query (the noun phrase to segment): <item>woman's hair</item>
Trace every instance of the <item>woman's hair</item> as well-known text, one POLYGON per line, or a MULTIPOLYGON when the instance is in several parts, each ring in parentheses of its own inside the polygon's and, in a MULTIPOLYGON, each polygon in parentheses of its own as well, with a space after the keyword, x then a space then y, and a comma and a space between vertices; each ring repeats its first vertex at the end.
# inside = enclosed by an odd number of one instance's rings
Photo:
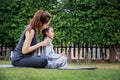
POLYGON ((42 30, 43 39, 47 36, 46 33, 47 32, 48 32, 51 27, 49 25, 48 27, 42 30))
POLYGON ((30 20, 30 25, 28 29, 30 31, 32 29, 38 29, 39 32, 41 28, 43 24, 44 24, 48 23, 51 17, 51 15, 47 12, 42 10, 38 10, 35 14, 31 21, 30 20))

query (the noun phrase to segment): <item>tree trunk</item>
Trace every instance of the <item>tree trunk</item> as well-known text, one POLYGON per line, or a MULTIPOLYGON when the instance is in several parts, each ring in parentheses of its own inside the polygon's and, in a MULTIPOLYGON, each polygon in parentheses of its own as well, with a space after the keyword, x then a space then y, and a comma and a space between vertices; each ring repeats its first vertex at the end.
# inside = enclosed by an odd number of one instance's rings
POLYGON ((111 63, 115 63, 116 61, 116 54, 114 45, 112 45, 111 44, 110 49, 109 62, 111 63))

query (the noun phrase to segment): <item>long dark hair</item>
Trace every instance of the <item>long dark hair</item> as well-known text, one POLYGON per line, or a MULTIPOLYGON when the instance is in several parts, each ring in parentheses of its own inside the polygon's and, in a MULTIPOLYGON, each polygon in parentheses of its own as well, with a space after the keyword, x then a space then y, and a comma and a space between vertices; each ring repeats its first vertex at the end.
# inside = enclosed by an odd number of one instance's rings
POLYGON ((32 28, 33 29, 38 29, 39 32, 41 28, 43 24, 44 24, 48 23, 51 18, 51 15, 47 12, 42 10, 38 10, 35 14, 30 23, 30 25, 28 29, 30 32, 32 28))

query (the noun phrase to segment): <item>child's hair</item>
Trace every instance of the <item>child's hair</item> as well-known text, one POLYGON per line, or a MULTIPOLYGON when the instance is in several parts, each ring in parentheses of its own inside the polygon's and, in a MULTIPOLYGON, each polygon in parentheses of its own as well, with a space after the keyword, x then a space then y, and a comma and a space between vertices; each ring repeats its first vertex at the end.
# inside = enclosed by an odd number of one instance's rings
POLYGON ((47 32, 48 32, 51 27, 49 25, 48 27, 42 30, 43 39, 47 36, 46 33, 47 32))

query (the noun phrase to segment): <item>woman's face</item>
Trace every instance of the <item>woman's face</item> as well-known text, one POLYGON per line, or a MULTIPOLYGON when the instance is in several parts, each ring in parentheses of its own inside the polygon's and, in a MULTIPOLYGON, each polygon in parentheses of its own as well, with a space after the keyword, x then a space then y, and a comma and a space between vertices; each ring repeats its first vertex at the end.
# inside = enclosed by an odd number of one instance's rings
POLYGON ((46 32, 47 37, 51 38, 52 40, 54 37, 54 32, 53 28, 50 27, 48 31, 49 32, 46 32))
POLYGON ((41 29, 42 30, 48 27, 51 21, 50 19, 48 22, 49 23, 43 24, 43 25, 41 29))

